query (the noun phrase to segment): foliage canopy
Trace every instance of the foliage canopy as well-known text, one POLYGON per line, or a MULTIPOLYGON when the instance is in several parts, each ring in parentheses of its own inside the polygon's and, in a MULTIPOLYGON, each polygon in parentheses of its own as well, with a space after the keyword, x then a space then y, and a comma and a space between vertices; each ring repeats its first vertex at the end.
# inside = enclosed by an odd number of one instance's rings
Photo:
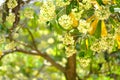
POLYGON ((46 80, 66 80, 82 80, 102 80, 100 79, 109 80, 116 80, 120 79, 120 0, 33 0, 35 1, 29 0, 7 0, 1 5, 0 14, 1 19, 0 20, 0 52, 1 60, 0 65, 1 63, 0 70, 1 70, 0 74, 5 76, 0 76, 0 80, 21 80, 21 78, 25 80, 30 80, 28 79, 37 80, 41 79, 46 80), (52 72, 49 77, 48 74, 52 72), (29 56, 31 55, 37 55, 35 56, 29 56), (11 75, 15 73, 17 75, 11 75))

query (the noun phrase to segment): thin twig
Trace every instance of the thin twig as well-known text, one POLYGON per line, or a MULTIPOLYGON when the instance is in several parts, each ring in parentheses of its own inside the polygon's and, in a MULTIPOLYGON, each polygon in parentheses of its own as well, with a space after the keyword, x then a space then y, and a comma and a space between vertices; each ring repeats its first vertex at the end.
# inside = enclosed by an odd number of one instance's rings
POLYGON ((34 37, 31 31, 26 27, 25 30, 26 28, 28 32, 31 37, 33 46, 34 46, 37 51, 37 48, 34 37))

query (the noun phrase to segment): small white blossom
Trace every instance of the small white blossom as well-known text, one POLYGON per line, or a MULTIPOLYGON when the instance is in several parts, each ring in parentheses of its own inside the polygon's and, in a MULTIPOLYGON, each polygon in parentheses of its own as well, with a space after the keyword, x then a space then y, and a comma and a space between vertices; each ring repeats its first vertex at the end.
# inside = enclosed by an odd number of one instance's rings
POLYGON ((96 9, 95 11, 95 15, 98 19, 103 20, 108 19, 111 14, 110 10, 109 12, 109 7, 103 6, 100 7, 103 9, 96 9))
POLYGON ((72 27, 73 22, 70 17, 71 16, 66 15, 62 15, 58 20, 59 24, 65 29, 71 29, 72 27))
POLYGON ((9 13, 9 16, 6 17, 6 21, 10 23, 13 23, 15 20, 15 14, 13 13, 9 13))
POLYGON ((11 50, 15 49, 16 45, 14 41, 13 41, 9 43, 5 46, 5 50, 11 50))
POLYGON ((86 33, 89 31, 90 27, 90 23, 87 23, 86 20, 82 20, 82 18, 79 22, 79 24, 77 28, 78 28, 79 32, 87 34, 86 33))
POLYGON ((15 8, 18 4, 16 0, 8 0, 7 4, 8 8, 13 9, 11 8, 15 8))
POLYGON ((114 46, 114 42, 115 38, 114 39, 113 35, 109 34, 107 36, 100 39, 101 40, 97 40, 92 44, 93 45, 89 48, 95 52, 99 52, 97 53, 103 52, 107 50, 109 53, 112 52, 113 46, 114 46))
POLYGON ((44 22, 52 20, 54 18, 55 18, 56 15, 55 10, 55 6, 53 2, 51 1, 46 1, 48 2, 44 2, 40 9, 39 21, 42 22, 44 22))
POLYGON ((68 45, 73 45, 74 43, 74 41, 73 36, 72 36, 69 34, 65 34, 63 42, 63 44, 68 45))
POLYGON ((47 42, 50 44, 53 44, 54 43, 54 39, 53 38, 49 38, 47 42))
POLYGON ((86 68, 89 64, 91 60, 88 58, 81 58, 79 59, 80 65, 82 68, 86 68))
POLYGON ((76 51, 75 46, 66 46, 65 49, 66 50, 65 53, 67 57, 69 57, 73 55, 74 54, 76 54, 76 51))
POLYGON ((56 0, 56 6, 61 7, 63 7, 70 4, 70 2, 68 1, 65 2, 64 0, 56 0))
POLYGON ((33 17, 34 12, 33 9, 29 8, 28 8, 24 10, 24 15, 27 19, 28 18, 32 19, 33 17))

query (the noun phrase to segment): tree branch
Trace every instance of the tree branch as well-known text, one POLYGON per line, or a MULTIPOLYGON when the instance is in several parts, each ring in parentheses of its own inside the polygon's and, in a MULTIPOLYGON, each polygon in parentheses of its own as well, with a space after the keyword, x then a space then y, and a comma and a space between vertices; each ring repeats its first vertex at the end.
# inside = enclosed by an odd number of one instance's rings
POLYGON ((0 60, 5 56, 16 51, 17 50, 7 50, 3 51, 1 57, 0 55, 0 60))
POLYGON ((20 52, 31 55, 41 56, 42 57, 48 61, 59 70, 63 72, 65 72, 65 68, 59 64, 54 61, 50 56, 45 53, 41 53, 40 51, 32 50, 26 50, 19 48, 15 48, 17 49, 11 50, 3 51, 3 54, 0 59, 1 59, 6 55, 10 53, 16 52, 20 52))

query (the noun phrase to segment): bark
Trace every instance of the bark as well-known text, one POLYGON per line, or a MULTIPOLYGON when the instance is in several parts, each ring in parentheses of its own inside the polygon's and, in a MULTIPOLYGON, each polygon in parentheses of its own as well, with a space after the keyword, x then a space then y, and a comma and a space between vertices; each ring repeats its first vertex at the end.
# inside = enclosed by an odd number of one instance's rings
POLYGON ((67 61, 68 61, 66 65, 66 70, 64 74, 65 74, 66 80, 76 80, 77 75, 76 74, 76 54, 72 55, 71 57, 69 57, 67 61))

